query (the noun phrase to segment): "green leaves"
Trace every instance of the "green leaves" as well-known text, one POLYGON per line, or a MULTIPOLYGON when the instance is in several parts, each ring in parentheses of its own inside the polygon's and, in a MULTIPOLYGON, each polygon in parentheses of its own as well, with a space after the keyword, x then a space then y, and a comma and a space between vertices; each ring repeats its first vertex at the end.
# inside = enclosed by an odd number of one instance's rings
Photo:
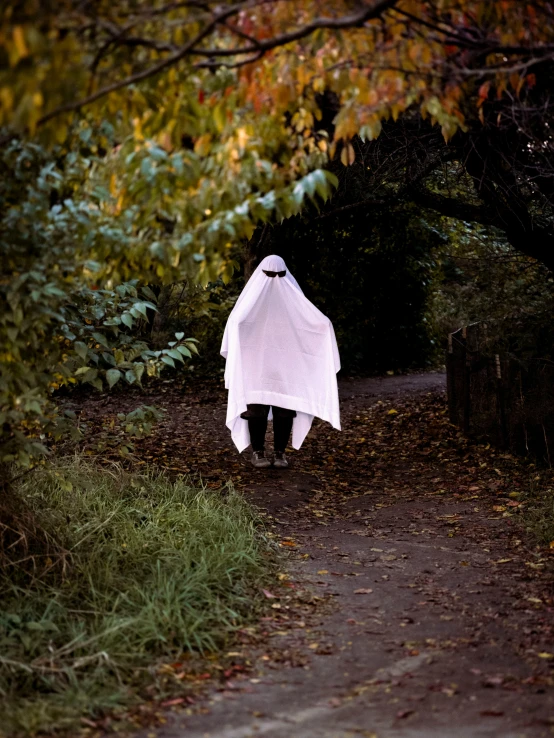
MULTIPOLYGON (((192 344, 189 349, 189 347, 185 345, 178 346, 176 351, 181 354, 188 357, 188 358, 192 358, 191 349, 198 353, 196 348, 197 347, 192 344)), ((181 359, 182 361, 182 356, 181 359)))
POLYGON ((76 341, 73 346, 74 350, 81 359, 85 360, 87 356, 88 352, 88 348, 87 348, 86 344, 80 341, 76 341))
POLYGON ((115 369, 111 369, 106 372, 106 379, 108 383, 110 389, 120 380, 122 375, 120 370, 115 369))
POLYGON ((107 348, 109 348, 109 344, 105 336, 95 331, 90 335, 98 342, 98 343, 107 348))
POLYGON ((319 208, 318 196, 324 203, 329 198, 334 187, 338 186, 338 180, 334 174, 326 170, 320 169, 316 169, 305 176, 296 183, 292 191, 290 198, 293 204, 294 214, 300 211, 304 200, 307 197, 319 208))

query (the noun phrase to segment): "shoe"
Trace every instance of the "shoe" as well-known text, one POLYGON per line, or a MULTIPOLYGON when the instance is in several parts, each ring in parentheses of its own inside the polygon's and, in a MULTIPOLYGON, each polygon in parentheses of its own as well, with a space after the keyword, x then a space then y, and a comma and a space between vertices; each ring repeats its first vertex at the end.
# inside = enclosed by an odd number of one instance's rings
POLYGON ((267 468, 271 466, 271 463, 269 459, 264 456, 264 451, 253 451, 251 458, 251 462, 254 467, 259 468, 267 468))
POLYGON ((289 463, 284 452, 275 452, 274 460, 273 465, 276 468, 287 468, 289 465, 289 463))

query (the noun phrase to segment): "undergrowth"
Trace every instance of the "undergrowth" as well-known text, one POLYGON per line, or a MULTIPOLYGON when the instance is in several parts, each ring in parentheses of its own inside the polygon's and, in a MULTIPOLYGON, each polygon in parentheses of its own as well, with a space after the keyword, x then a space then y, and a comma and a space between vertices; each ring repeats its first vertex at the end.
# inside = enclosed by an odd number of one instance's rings
POLYGON ((274 554, 270 542, 257 529, 254 513, 243 497, 228 486, 218 491, 194 487, 185 479, 171 480, 161 472, 128 473, 117 465, 102 469, 76 457, 24 478, 17 491, 47 530, 55 531, 60 543, 69 552, 64 576, 60 572, 29 579, 28 572, 5 568, 0 576, 0 735, 33 735, 44 730, 73 731, 82 716, 97 717, 136 701, 142 687, 153 684, 159 665, 191 652, 212 653, 223 646, 233 631, 260 612, 262 597, 261 588, 271 573, 274 554))
POLYGON ((523 499, 525 506, 523 514, 523 522, 527 532, 531 534, 539 545, 554 548, 554 491, 552 487, 552 471, 548 470, 531 478, 523 499))

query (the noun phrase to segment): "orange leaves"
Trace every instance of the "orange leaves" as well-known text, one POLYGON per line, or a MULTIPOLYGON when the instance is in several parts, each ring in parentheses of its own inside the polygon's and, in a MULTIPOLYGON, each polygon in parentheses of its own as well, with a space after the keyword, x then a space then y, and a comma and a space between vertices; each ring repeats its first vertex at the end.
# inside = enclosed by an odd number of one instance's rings
POLYGON ((491 85, 491 81, 487 81, 480 86, 478 93, 478 106, 482 105, 488 97, 491 85))
POLYGON ((341 161, 344 166, 348 166, 353 164, 356 158, 354 149, 349 140, 344 145, 342 149, 340 157, 341 161))
POLYGON ((292 102, 296 97, 296 92, 294 86, 289 83, 280 83, 273 89, 273 100, 278 108, 286 108, 290 102, 292 102))

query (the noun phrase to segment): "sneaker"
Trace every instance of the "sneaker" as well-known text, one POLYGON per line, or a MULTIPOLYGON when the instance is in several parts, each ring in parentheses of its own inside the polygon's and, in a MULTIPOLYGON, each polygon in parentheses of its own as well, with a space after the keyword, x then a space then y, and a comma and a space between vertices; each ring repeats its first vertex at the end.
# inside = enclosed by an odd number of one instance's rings
POLYGON ((264 451, 253 451, 251 458, 251 462, 254 467, 259 468, 267 468, 271 466, 271 463, 269 459, 264 456, 264 451))
POLYGON ((276 468, 287 468, 289 465, 289 463, 284 452, 277 452, 276 450, 273 465, 276 468))

